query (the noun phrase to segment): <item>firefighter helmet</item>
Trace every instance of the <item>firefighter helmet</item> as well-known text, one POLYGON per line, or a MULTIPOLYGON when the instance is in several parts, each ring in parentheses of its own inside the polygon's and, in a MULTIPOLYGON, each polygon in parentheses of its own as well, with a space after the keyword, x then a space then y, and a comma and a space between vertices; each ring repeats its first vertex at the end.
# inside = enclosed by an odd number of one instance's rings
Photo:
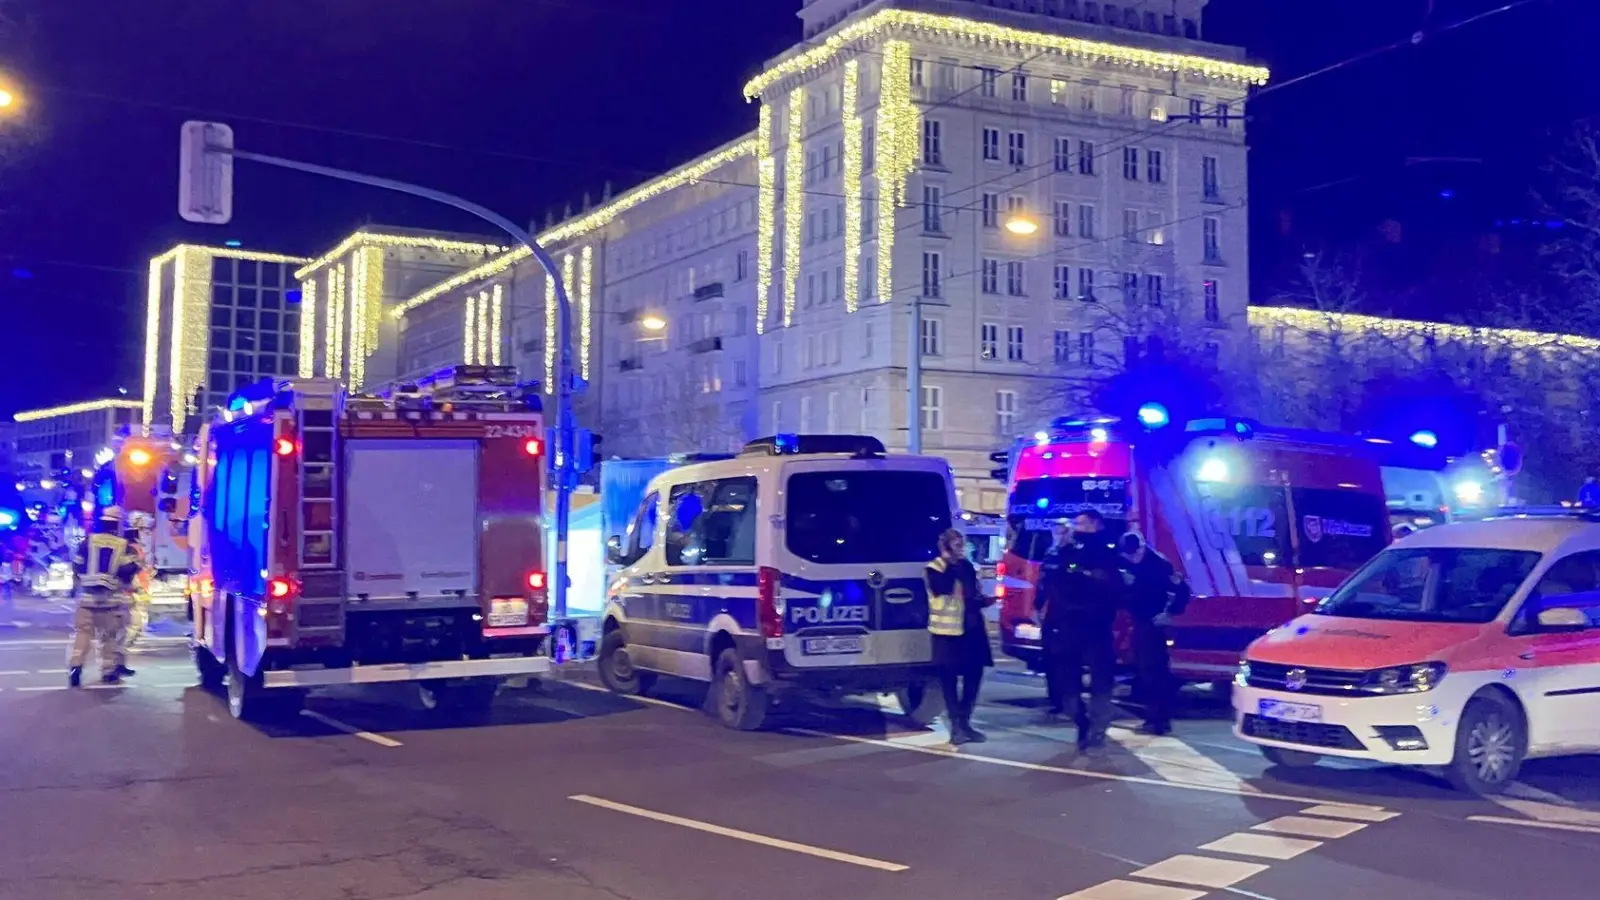
POLYGON ((107 521, 120 522, 123 518, 123 510, 117 506, 113 505, 102 508, 98 517, 102 521, 107 521))

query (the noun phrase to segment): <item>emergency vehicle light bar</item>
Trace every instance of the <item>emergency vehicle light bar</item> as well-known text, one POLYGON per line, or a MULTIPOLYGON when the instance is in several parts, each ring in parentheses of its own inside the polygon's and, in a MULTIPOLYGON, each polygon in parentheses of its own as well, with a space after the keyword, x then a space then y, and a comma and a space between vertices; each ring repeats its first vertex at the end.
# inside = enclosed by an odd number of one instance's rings
POLYGON ((740 456, 769 456, 830 453, 849 454, 858 457, 880 457, 886 455, 886 449, 882 442, 875 437, 863 435, 813 435, 780 434, 747 442, 740 456))

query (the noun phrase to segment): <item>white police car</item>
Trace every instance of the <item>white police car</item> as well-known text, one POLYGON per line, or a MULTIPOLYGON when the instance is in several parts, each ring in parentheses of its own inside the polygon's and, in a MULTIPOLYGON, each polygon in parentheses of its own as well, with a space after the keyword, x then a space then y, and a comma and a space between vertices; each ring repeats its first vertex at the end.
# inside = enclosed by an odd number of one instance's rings
POLYGON ((750 442, 736 458, 681 466, 654 477, 626 536, 611 539, 610 556, 620 569, 609 587, 599 657, 600 677, 611 690, 628 695, 646 689, 658 673, 711 683, 714 713, 729 727, 747 730, 761 727, 774 694, 799 689, 828 693, 897 691, 908 708, 917 707, 932 669, 923 568, 935 556, 937 538, 956 518, 955 492, 948 463, 935 457, 887 455, 881 442, 868 436, 779 436, 750 442))

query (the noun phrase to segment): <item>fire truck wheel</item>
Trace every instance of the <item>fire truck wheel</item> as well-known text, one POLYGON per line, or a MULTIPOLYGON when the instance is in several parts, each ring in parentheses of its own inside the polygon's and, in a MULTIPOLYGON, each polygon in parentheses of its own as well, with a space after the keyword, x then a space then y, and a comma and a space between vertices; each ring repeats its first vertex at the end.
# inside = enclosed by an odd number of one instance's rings
POLYGON ((764 688, 752 684, 747 680, 743 664, 736 650, 729 648, 721 653, 716 662, 715 678, 712 689, 714 700, 713 706, 720 721, 727 727, 743 731, 758 731, 764 723, 769 705, 769 695, 764 688))
POLYGON ((285 689, 268 690, 262 687, 260 672, 253 676, 244 675, 234 659, 229 658, 227 674, 227 695, 230 714, 237 720, 259 723, 287 717, 298 713, 304 701, 304 691, 285 689))
POLYGON ((614 693, 631 696, 648 692, 655 682, 655 674, 633 668, 621 630, 613 630, 604 636, 599 653, 598 670, 602 683, 614 693))
POLYGON ((218 662, 210 650, 203 646, 195 645, 192 651, 201 687, 207 690, 214 691, 221 689, 224 685, 227 677, 227 667, 218 662))

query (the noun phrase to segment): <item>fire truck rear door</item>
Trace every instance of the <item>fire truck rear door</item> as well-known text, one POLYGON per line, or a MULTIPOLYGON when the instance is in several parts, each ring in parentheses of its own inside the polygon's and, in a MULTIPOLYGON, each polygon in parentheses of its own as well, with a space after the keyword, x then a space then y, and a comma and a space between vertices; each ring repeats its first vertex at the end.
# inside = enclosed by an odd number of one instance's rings
POLYGON ((344 537, 347 555, 346 595, 357 605, 477 606, 477 544, 479 529, 477 494, 479 444, 470 440, 354 438, 345 442, 345 506, 344 537))

